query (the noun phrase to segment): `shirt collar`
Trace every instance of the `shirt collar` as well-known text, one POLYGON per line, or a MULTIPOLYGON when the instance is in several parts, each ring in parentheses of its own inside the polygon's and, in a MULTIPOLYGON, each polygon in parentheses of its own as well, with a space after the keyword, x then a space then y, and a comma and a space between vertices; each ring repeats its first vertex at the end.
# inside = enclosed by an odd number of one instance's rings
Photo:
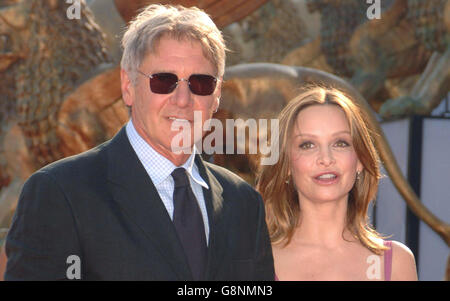
MULTIPOLYGON (((129 140, 134 150, 150 177, 155 186, 166 180, 177 167, 169 160, 156 151, 139 135, 134 126, 131 119, 130 119, 126 126, 126 132, 129 140)), ((195 163, 195 155, 197 154, 197 150, 194 144, 192 153, 186 161, 181 167, 185 168, 192 180, 203 187, 209 190, 209 187, 202 177, 200 176, 198 168, 195 163)))

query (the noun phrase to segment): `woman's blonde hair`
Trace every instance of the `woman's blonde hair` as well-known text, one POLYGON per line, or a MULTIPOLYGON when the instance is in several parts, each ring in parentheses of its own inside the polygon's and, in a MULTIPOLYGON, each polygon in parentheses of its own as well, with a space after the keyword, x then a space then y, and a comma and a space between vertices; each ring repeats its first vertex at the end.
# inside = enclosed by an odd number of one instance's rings
POLYGON ((294 127, 299 112, 310 105, 337 105, 343 110, 349 123, 354 148, 358 158, 364 167, 349 194, 346 221, 346 227, 366 248, 379 255, 385 249, 381 237, 369 224, 367 214, 369 203, 375 198, 380 177, 379 157, 375 148, 371 132, 366 123, 367 117, 357 104, 342 92, 335 88, 324 87, 315 85, 303 88, 301 93, 287 104, 279 115, 279 140, 277 144, 279 148, 279 161, 274 165, 262 165, 257 178, 257 187, 265 202, 267 223, 272 243, 277 244, 282 243, 289 244, 299 221, 300 208, 298 196, 292 180, 289 180, 290 168, 289 148, 294 127))

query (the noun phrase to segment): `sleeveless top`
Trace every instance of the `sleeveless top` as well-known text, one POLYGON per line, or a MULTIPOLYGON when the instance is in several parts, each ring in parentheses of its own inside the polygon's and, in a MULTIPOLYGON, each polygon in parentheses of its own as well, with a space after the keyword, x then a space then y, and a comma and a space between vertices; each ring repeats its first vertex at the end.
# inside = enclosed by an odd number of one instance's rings
MULTIPOLYGON (((391 280, 392 266, 392 253, 393 255, 392 246, 392 241, 384 241, 384 245, 389 248, 389 249, 384 252, 384 275, 385 281, 389 281, 391 280)), ((275 281, 279 281, 279 280, 276 274, 275 275, 275 281)))

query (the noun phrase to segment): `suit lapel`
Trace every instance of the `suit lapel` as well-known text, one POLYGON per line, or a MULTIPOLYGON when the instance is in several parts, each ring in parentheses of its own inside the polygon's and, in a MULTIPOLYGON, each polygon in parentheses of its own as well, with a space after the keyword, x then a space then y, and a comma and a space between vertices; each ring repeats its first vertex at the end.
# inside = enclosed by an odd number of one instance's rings
POLYGON ((126 134, 124 126, 117 135, 112 139, 108 149, 108 178, 111 191, 114 198, 132 222, 133 222, 143 231, 148 239, 159 251, 162 257, 165 258, 173 270, 178 276, 180 280, 191 280, 192 276, 189 268, 175 229, 167 211, 155 187, 131 146, 126 134))
POLYGON ((212 280, 220 265, 223 261, 222 259, 225 255, 227 243, 227 232, 229 219, 225 219, 226 209, 223 203, 223 187, 205 164, 199 154, 196 157, 196 163, 199 169, 199 172, 202 178, 207 182, 210 189, 203 189, 203 192, 207 210, 210 229, 208 252, 208 259, 206 275, 206 280, 212 280))

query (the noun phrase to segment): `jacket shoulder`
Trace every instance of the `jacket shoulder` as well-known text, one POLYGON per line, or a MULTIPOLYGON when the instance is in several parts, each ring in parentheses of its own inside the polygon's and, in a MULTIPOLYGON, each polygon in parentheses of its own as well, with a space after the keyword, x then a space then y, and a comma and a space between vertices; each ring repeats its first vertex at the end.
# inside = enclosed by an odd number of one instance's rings
POLYGON ((40 173, 44 172, 58 179, 71 178, 79 176, 85 176, 89 173, 95 173, 100 171, 102 166, 106 166, 106 162, 107 158, 105 149, 109 143, 109 140, 91 149, 81 153, 58 160, 47 165, 35 172, 40 173))
POLYGON ((219 182, 223 186, 224 190, 231 191, 238 191, 238 192, 252 195, 255 199, 260 197, 259 193, 247 182, 238 175, 223 167, 204 161, 205 166, 213 175, 219 182))
POLYGON ((225 168, 214 164, 209 162, 203 161, 207 169, 221 182, 223 181, 228 182, 231 184, 234 184, 248 186, 252 188, 246 181, 236 174, 225 168))

